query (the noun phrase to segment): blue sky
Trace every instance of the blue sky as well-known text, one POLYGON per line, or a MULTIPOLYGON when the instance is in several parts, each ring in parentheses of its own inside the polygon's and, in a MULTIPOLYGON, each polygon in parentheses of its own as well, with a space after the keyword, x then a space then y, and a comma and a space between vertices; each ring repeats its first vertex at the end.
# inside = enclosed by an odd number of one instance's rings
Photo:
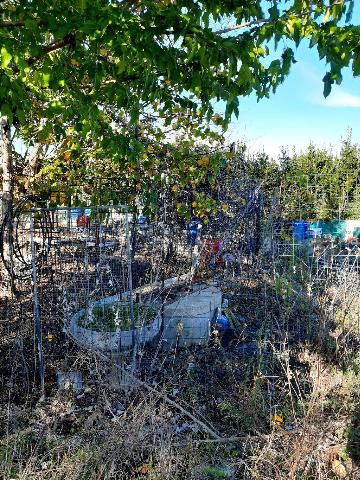
MULTIPOLYGON (((360 144, 360 77, 354 78, 351 73, 351 69, 344 70, 342 86, 333 86, 333 90, 328 98, 324 100, 322 79, 327 70, 325 62, 318 59, 316 47, 310 50, 307 42, 302 42, 294 54, 298 62, 293 65, 290 75, 270 99, 262 99, 258 104, 254 96, 240 99, 240 114, 238 120, 234 119, 231 124, 227 133, 228 140, 244 140, 252 150, 264 150, 276 158, 282 146, 288 146, 290 150, 294 147, 298 152, 305 148, 311 142, 321 147, 332 148, 334 152, 339 150, 341 138, 347 135, 348 130, 352 128, 352 137, 354 142, 360 144)), ((360 2, 356 2, 352 23, 360 25, 360 2)))

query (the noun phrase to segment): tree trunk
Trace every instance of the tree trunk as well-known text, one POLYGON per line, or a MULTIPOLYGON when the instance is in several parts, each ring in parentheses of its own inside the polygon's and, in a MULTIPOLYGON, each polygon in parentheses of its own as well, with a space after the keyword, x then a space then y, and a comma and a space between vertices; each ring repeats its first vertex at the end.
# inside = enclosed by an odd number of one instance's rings
POLYGON ((34 179, 35 175, 36 175, 40 159, 42 154, 43 146, 41 143, 37 143, 34 147, 29 159, 28 163, 24 169, 24 176, 26 177, 25 184, 25 191, 27 192, 31 183, 34 179))
MULTIPOLYGON (((0 116, 0 149, 1 155, 2 177, 1 211, 1 224, 3 227, 3 243, 2 247, 3 251, 3 258, 7 265, 12 271, 12 243, 13 189, 13 163, 10 130, 10 125, 6 116, 0 116)), ((0 269, 4 283, 4 291, 6 295, 13 287, 13 279, 11 274, 2 265, 0 269)))
POLYGON ((2 173, 2 191, 1 214, 1 220, 2 222, 7 212, 11 211, 12 203, 12 198, 13 194, 12 185, 12 152, 11 148, 10 127, 9 123, 6 116, 2 116, 0 119, 0 131, 1 135, 0 142, 1 159, 2 173))

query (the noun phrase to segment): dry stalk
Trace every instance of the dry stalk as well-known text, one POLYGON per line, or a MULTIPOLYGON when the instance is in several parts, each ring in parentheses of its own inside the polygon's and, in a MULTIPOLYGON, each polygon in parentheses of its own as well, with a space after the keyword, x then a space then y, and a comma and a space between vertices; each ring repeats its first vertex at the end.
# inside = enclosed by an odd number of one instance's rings
MULTIPOLYGON (((145 382, 139 379, 134 375, 123 367, 117 366, 118 369, 125 375, 131 378, 137 385, 142 387, 151 393, 163 399, 165 402, 178 410, 198 425, 202 430, 210 435, 216 440, 220 440, 220 435, 212 428, 211 428, 202 421, 196 417, 188 410, 183 407, 177 402, 171 399, 165 394, 152 387, 145 382)), ((94 355, 108 362, 111 360, 107 356, 99 352, 93 351, 94 355)))

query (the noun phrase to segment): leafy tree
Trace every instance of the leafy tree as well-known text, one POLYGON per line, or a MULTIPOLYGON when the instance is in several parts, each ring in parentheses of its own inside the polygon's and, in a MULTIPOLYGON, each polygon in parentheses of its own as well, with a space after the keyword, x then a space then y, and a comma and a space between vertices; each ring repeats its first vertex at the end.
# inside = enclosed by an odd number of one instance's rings
POLYGON ((270 199, 275 192, 282 210, 276 214, 287 220, 304 219, 321 219, 328 220, 336 218, 359 218, 360 196, 360 147, 353 142, 349 134, 343 141, 341 150, 338 155, 330 150, 316 148, 311 143, 306 150, 300 153, 294 153, 282 152, 279 164, 273 162, 263 154, 242 158, 242 169, 246 171, 248 176, 254 179, 257 178, 265 192, 265 198, 270 199))
POLYGON ((239 97, 254 93, 259 98, 266 97, 282 83, 295 60, 294 49, 305 38, 311 47, 317 47, 320 58, 326 58, 330 68, 324 78, 324 94, 328 95, 334 82, 341 83, 341 68, 351 65, 355 76, 360 72, 360 55, 358 27, 351 24, 352 0, 323 1, 319 0, 263 1, 205 0, 201 2, 186 0, 52 0, 4 0, 0 8, 0 101, 3 131, 17 125, 21 136, 36 144, 65 145, 72 153, 72 157, 86 151, 90 144, 96 145, 96 161, 100 164, 107 159, 120 163, 136 178, 136 166, 146 150, 149 140, 159 143, 166 141, 166 128, 181 129, 192 139, 216 136, 209 122, 224 127, 233 114, 238 115, 239 97), (226 101, 225 118, 215 114, 214 101, 226 101), (147 142, 142 141, 140 133, 145 124, 143 135, 147 142))
POLYGON ((282 192, 284 203, 287 207, 287 213, 290 217, 305 218, 327 218, 331 213, 334 208, 338 206, 338 198, 334 193, 334 189, 331 188, 335 165, 333 157, 330 152, 316 148, 314 145, 310 144, 305 152, 298 154, 294 153, 293 155, 283 167, 284 181, 284 187, 282 192))
POLYGON ((360 219, 360 186, 359 184, 353 189, 353 194, 349 202, 348 208, 347 211, 348 217, 351 219, 360 219))

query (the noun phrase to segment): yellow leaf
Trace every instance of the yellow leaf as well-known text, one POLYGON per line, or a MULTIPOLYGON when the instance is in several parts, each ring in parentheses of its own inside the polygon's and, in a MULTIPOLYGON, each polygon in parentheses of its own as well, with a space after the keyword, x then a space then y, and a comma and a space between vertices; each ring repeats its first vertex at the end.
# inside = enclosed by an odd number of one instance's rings
POLYGON ((146 149, 146 151, 150 153, 153 152, 153 148, 152 145, 148 145, 146 149))
POLYGON ((104 48, 100 48, 99 53, 100 51, 100 54, 104 56, 107 55, 107 50, 104 48))
POLYGON ((197 205, 198 204, 194 201, 193 203, 192 201, 192 207, 194 207, 194 209, 197 205))
POLYGON ((71 150, 68 150, 64 152, 63 156, 65 160, 68 160, 70 158, 71 154, 71 150))
POLYGON ((228 206, 229 205, 223 202, 221 205, 221 207, 222 211, 227 212, 229 208, 228 206))
POLYGON ((198 165, 206 167, 209 165, 209 157, 207 156, 205 156, 197 160, 198 165))
POLYGON ((71 58, 71 64, 75 66, 79 66, 79 65, 78 61, 74 58, 71 58))
POLYGON ((177 185, 173 185, 171 191, 172 189, 172 192, 176 193, 178 190, 178 186, 177 185))
POLYGON ((281 425, 283 423, 283 419, 282 417, 278 415, 274 415, 273 418, 274 423, 278 425, 281 425))

